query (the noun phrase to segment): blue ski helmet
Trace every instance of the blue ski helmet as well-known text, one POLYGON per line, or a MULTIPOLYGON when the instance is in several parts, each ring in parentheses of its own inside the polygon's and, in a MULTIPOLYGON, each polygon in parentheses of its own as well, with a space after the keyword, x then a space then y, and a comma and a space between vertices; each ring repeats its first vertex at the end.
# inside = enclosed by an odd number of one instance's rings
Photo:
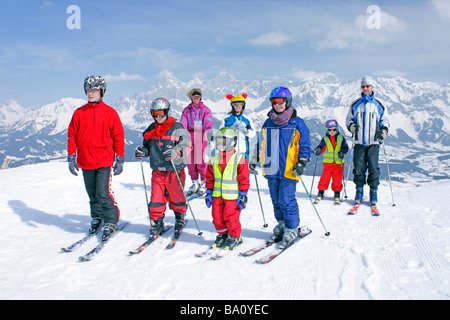
POLYGON ((278 87, 276 88, 275 88, 271 91, 269 99, 272 100, 272 98, 283 98, 286 102, 286 108, 288 108, 291 106, 292 102, 292 95, 289 89, 285 87, 278 87))

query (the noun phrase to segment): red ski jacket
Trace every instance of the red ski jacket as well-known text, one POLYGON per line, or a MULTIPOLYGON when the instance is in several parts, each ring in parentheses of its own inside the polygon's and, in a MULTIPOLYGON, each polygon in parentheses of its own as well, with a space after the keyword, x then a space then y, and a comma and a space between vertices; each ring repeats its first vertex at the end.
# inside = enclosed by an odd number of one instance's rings
POLYGON ((124 132, 122 124, 118 114, 113 108, 101 101, 97 103, 90 102, 83 106, 77 109, 74 113, 68 129, 68 155, 76 155, 78 166, 83 169, 94 169, 113 166, 116 155, 124 158, 124 132))

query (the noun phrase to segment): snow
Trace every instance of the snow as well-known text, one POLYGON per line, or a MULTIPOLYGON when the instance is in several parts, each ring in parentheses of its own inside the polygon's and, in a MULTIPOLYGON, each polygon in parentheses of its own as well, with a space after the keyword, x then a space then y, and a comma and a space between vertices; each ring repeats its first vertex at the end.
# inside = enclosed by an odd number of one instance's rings
MULTIPOLYGON (((314 232, 267 265, 254 264, 256 257, 241 257, 237 253, 261 243, 269 237, 275 223, 266 181, 262 176, 258 178, 268 228, 264 228, 253 176, 248 205, 241 215, 244 243, 221 261, 195 257, 194 253, 203 251, 216 237, 209 210, 202 199, 192 200, 191 206, 203 235, 199 237, 193 218, 188 210, 189 222, 176 247, 171 250, 164 249, 172 232, 167 233, 139 255, 129 257, 128 252, 144 241, 148 235, 149 223, 145 207, 145 196, 139 162, 127 162, 121 175, 113 177, 112 188, 121 211, 121 219, 131 223, 114 238, 96 258, 89 262, 79 262, 78 257, 87 252, 96 244, 94 240, 72 253, 62 253, 59 249, 83 237, 90 224, 89 207, 81 173, 77 178, 70 174, 66 162, 47 162, 0 171, 0 299, 113 299, 214 300, 363 299, 431 299, 448 300, 450 296, 450 218, 448 211, 450 200, 445 195, 450 189, 450 180, 413 187, 396 181, 392 186, 396 206, 393 205, 388 182, 382 181, 379 191, 379 203, 380 217, 372 217, 368 206, 361 206, 357 215, 347 217, 346 212, 351 206, 354 189, 352 181, 347 183, 348 198, 339 206, 334 206, 329 198, 321 201, 317 208, 324 223, 331 234, 328 238, 300 182, 297 187, 297 195, 301 213, 301 224, 309 226, 314 232)), ((174 223, 174 214, 168 209, 166 213, 166 223, 174 223)), ((304 175, 303 180, 309 191, 313 177, 304 175)), ((147 188, 150 183, 150 166, 145 162, 147 188)))

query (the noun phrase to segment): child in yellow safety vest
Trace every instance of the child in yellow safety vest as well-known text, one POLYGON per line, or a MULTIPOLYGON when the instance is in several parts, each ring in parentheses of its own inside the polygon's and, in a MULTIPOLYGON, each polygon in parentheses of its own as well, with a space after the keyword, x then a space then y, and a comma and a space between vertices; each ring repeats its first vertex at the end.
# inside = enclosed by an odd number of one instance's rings
POLYGON ((218 233, 216 240, 213 247, 222 247, 228 250, 232 250, 242 242, 241 233, 240 214, 241 210, 245 208, 247 201, 247 192, 250 186, 248 162, 245 158, 244 154, 236 152, 235 148, 237 143, 237 134, 235 130, 231 128, 222 128, 217 134, 215 139, 217 154, 212 157, 207 167, 206 178, 206 192, 205 201, 208 208, 212 207, 212 213, 213 223, 218 233))
POLYGON ((327 121, 325 125, 327 132, 319 144, 314 151, 314 155, 318 156, 323 153, 323 171, 318 186, 318 194, 315 202, 317 203, 324 197, 324 191, 328 189, 331 178, 333 179, 331 188, 334 192, 334 200, 336 204, 340 204, 340 193, 343 188, 343 175, 345 159, 344 158, 349 148, 344 136, 339 131, 339 126, 336 120, 332 119, 327 121))

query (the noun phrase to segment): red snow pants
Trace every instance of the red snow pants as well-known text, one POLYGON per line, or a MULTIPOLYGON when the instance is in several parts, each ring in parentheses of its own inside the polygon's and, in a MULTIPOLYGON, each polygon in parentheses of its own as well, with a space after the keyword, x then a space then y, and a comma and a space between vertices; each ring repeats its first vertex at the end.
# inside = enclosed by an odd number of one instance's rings
POLYGON ((323 163, 323 172, 318 185, 318 190, 323 190, 323 191, 327 190, 332 177, 332 185, 331 187, 333 191, 338 192, 342 191, 343 187, 342 180, 343 182, 343 174, 344 164, 341 165, 334 162, 332 163, 323 163))
POLYGON ((181 187, 175 172, 173 171, 161 171, 153 170, 151 184, 151 198, 149 206, 149 211, 150 219, 153 221, 165 216, 166 204, 169 201, 169 208, 175 212, 185 214, 187 209, 184 192, 185 177, 185 173, 184 169, 178 171, 179 176, 183 186, 183 190, 181 187))
POLYGON ((213 223, 216 229, 219 234, 224 234, 228 233, 231 237, 237 237, 241 235, 241 231, 240 216, 241 210, 237 204, 236 205, 236 200, 225 200, 221 197, 213 197, 212 206, 212 213, 213 223))

